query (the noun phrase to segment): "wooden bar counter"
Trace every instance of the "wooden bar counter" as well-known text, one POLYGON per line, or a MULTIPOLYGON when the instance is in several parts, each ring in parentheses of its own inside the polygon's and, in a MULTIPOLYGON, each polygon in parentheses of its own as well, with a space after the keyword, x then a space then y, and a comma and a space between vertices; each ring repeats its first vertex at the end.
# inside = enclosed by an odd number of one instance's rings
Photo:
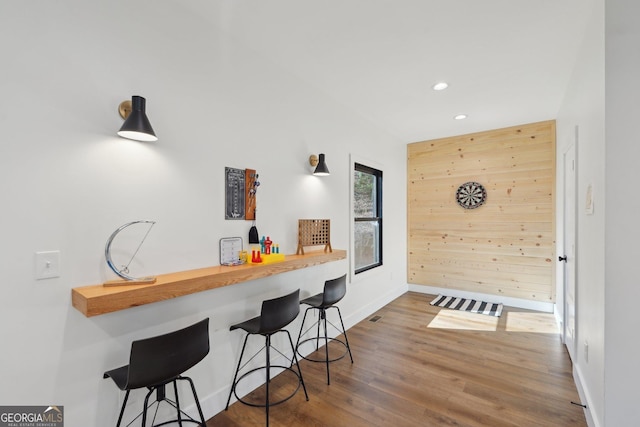
POLYGON ((309 252, 304 255, 286 255, 285 260, 277 263, 261 264, 247 264, 236 266, 217 266, 166 274, 156 276, 156 282, 152 284, 109 287, 98 285, 85 286, 72 289, 72 305, 86 316, 90 317, 173 298, 270 276, 339 260, 346 258, 346 250, 334 250, 326 253, 322 251, 309 252))

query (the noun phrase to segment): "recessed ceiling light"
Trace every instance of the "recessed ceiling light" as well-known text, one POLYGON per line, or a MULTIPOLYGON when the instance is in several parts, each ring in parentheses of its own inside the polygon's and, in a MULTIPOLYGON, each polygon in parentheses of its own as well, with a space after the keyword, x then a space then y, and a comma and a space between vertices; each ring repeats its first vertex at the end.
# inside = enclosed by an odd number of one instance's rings
POLYGON ((453 117, 455 118, 453 119, 458 120, 462 120, 467 118, 467 115, 465 114, 459 114, 453 117))
POLYGON ((445 82, 438 82, 440 83, 436 83, 432 88, 436 91, 440 91, 446 89, 448 86, 449 85, 445 82))

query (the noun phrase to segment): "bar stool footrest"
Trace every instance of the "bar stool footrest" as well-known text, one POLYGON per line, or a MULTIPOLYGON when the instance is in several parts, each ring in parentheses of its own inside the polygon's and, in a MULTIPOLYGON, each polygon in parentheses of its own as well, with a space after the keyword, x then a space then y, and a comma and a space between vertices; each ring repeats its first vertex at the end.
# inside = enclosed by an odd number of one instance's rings
MULTIPOLYGON (((319 339, 315 337, 311 337, 300 341, 296 350, 297 354, 302 358, 308 361, 321 363, 334 362, 343 359, 348 353, 348 349, 347 344, 343 341, 337 338, 326 338, 329 342, 325 345, 331 344, 329 343, 333 342, 341 343, 344 348, 344 352, 342 355, 332 358, 327 361, 326 357, 319 359, 315 359, 309 356, 310 355, 305 356, 300 353, 299 349, 305 342, 316 341, 319 339)), ((312 354, 319 351, 323 347, 321 347, 316 350, 309 354, 312 354)), ((324 338, 320 336, 320 340, 324 340, 324 338)))
MULTIPOLYGON (((256 407, 267 407, 267 403, 261 404, 246 401, 242 398, 237 395, 236 389, 238 384, 245 378, 251 374, 262 370, 266 370, 266 366, 262 366, 250 370, 245 373, 239 377, 233 385, 233 393, 237 400, 237 401, 249 406, 256 407)), ((302 383, 302 380, 298 372, 290 367, 279 365, 271 365, 270 369, 276 368, 280 368, 284 370, 288 371, 292 373, 297 377, 298 381, 297 387, 293 391, 290 395, 278 401, 274 402, 269 401, 268 405, 271 407, 285 402, 292 398, 299 390, 302 383)))

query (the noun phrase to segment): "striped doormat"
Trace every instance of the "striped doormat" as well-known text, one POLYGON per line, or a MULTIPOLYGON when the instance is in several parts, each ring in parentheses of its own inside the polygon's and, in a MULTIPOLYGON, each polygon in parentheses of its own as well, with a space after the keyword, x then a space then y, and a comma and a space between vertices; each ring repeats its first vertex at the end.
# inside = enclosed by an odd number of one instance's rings
POLYGON ((439 307, 447 308, 476 313, 500 317, 502 312, 503 307, 503 303, 490 303, 471 299, 459 298, 439 295, 429 304, 439 307))

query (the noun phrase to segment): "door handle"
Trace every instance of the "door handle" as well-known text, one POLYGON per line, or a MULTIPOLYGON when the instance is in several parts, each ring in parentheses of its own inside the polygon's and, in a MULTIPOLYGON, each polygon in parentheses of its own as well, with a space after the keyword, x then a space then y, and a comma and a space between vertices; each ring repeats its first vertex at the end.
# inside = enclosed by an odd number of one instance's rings
POLYGON ((566 264, 567 260, 567 256, 565 254, 564 256, 560 256, 558 257, 558 261, 562 262, 563 260, 566 264))

